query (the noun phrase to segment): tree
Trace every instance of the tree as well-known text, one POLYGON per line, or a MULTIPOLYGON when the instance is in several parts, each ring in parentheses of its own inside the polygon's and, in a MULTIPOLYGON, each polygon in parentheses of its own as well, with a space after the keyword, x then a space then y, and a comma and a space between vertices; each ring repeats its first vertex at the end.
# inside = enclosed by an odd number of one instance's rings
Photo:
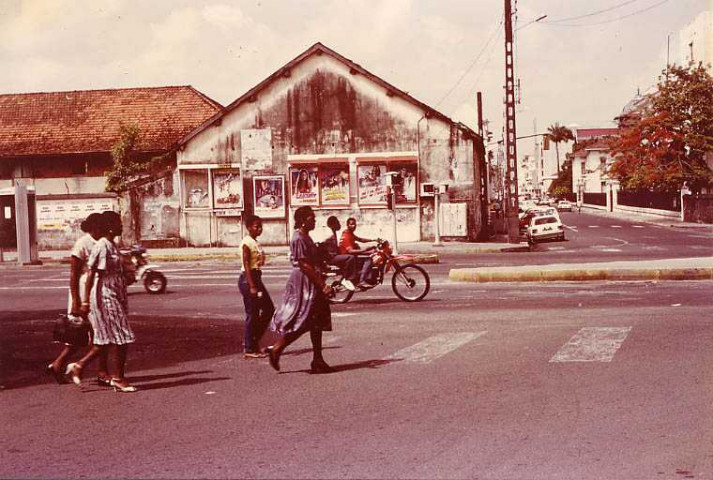
POLYGON ((130 184, 140 176, 148 174, 160 167, 165 166, 170 158, 168 154, 148 158, 141 155, 136 149, 140 135, 140 130, 137 124, 120 124, 120 138, 110 151, 114 163, 110 169, 106 171, 106 190, 110 192, 121 193, 127 190, 130 184))
POLYGON ((551 141, 555 144, 556 153, 557 169, 557 173, 559 177, 560 171, 560 163, 559 150, 558 146, 560 142, 573 141, 574 137, 573 133, 570 129, 565 126, 561 126, 559 123, 555 123, 555 124, 548 127, 548 133, 547 135, 551 141))
POLYGON ((657 91, 648 96, 644 105, 633 115, 628 115, 626 124, 620 125, 621 133, 610 142, 611 152, 616 158, 609 170, 610 177, 618 179, 623 189, 668 192, 678 191, 685 181, 694 192, 713 181, 713 173, 706 164, 706 154, 713 151, 713 79, 702 64, 690 64, 686 67, 672 65, 660 78, 657 91))
POLYGON ((558 198, 564 197, 568 194, 572 194, 572 161, 570 157, 563 162, 561 171, 558 174, 558 178, 554 180, 549 187, 548 194, 553 197, 558 198))

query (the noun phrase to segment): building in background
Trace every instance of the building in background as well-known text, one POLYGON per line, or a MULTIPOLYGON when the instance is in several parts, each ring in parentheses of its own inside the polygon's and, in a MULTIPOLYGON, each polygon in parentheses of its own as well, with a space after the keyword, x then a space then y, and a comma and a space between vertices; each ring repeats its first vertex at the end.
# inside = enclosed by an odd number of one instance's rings
POLYGON ((393 214, 388 208, 388 191, 394 191, 398 241, 432 240, 436 235, 435 191, 441 190, 439 233, 447 239, 474 239, 484 233, 487 220, 487 195, 483 139, 468 127, 454 121, 318 42, 226 107, 224 111, 181 140, 177 156, 181 190, 181 235, 189 245, 238 245, 243 234, 242 216, 251 211, 265 218, 261 243, 284 244, 291 238, 293 210, 306 204, 316 210, 318 227, 325 228, 327 216, 336 215, 344 223, 349 216, 358 218, 360 236, 392 238, 393 214))
POLYGON ((221 110, 221 106, 190 86, 137 88, 0 95, 0 189, 9 188, 19 181, 35 190, 37 202, 38 242, 40 249, 62 249, 71 247, 79 233, 79 223, 89 214, 96 211, 123 209, 129 221, 125 227, 135 229, 130 234, 131 240, 154 240, 178 238, 179 204, 176 186, 171 170, 152 185, 131 193, 136 200, 131 206, 121 205, 118 196, 105 191, 105 171, 112 166, 111 148, 119 141, 121 124, 137 125, 139 129, 137 155, 146 158, 171 153, 177 141, 221 110))

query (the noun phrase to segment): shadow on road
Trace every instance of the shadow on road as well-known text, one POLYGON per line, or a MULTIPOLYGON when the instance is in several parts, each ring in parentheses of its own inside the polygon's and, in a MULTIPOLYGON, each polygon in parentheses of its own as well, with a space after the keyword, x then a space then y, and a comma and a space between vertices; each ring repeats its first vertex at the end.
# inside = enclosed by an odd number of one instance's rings
MULTIPOLYGON (((375 369, 388 364, 401 361, 401 359, 380 359, 376 360, 368 360, 364 361, 338 365, 331 365, 335 371, 330 375, 332 375, 348 371, 364 369, 375 369)), ((279 372, 280 374, 311 373, 310 369, 300 369, 302 370, 283 371, 279 372)))
MULTIPOLYGON (((236 319, 214 318, 197 318, 193 316, 169 316, 153 317, 149 315, 130 315, 130 322, 137 340, 129 349, 126 375, 139 385, 142 377, 133 377, 132 371, 137 370, 170 368, 192 361, 224 357, 242 352, 243 322, 236 319)), ((7 389, 27 387, 47 383, 54 383, 54 379, 44 374, 44 369, 60 352, 62 346, 52 341, 52 331, 55 320, 64 310, 54 310, 5 312, 0 313, 0 385, 7 389)), ((163 388, 220 379, 205 377, 146 385, 143 389, 163 388)), ((96 375, 97 361, 86 366, 83 376, 91 384, 96 375)), ((76 360, 88 350, 85 346, 71 360, 76 360)), ((202 372, 183 372, 174 375, 181 376, 198 374, 202 372)))

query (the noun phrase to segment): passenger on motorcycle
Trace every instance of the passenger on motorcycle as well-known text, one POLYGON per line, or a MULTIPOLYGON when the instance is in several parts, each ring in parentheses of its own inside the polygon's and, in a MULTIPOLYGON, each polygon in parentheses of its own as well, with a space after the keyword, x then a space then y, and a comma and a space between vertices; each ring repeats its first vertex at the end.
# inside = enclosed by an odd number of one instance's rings
POLYGON ((343 255, 354 255, 357 262, 357 267, 362 264, 358 287, 362 287, 368 284, 368 276, 373 264, 370 254, 374 247, 370 247, 362 250, 356 241, 365 243, 376 242, 376 240, 367 239, 357 236, 355 232, 357 225, 356 219, 352 217, 347 219, 347 229, 342 233, 341 240, 339 244, 339 252, 343 255))
POLYGON ((332 230, 332 235, 326 240, 322 242, 327 251, 328 259, 328 263, 336 266, 340 268, 343 276, 342 285, 347 289, 351 291, 355 290, 354 282, 358 281, 356 274, 356 256, 348 254, 340 254, 339 249, 339 243, 337 239, 337 233, 341 228, 341 224, 336 216, 330 216, 327 220, 327 226, 332 230))

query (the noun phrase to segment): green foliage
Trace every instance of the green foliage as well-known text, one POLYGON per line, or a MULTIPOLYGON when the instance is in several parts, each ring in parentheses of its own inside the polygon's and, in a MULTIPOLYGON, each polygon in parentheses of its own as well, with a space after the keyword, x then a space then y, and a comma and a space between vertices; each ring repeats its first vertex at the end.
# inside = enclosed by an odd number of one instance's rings
POLYGON ((574 140, 574 136, 572 131, 565 126, 560 125, 558 122, 548 128, 548 133, 547 135, 551 141, 555 144, 557 167, 558 176, 560 174, 559 143, 563 142, 572 141, 574 140))
POLYGON ((136 148, 140 137, 140 130, 137 124, 130 125, 120 124, 120 138, 110 151, 114 164, 105 174, 106 178, 106 190, 110 192, 121 193, 127 190, 130 184, 138 178, 150 173, 159 167, 165 165, 169 157, 168 154, 150 158, 140 155, 136 148))
POLYGON ((572 163, 571 159, 567 159, 563 164, 557 179, 553 180, 548 190, 548 194, 553 197, 562 197, 566 194, 572 194, 572 163))
POLYGON ((610 146, 616 159, 609 170, 609 175, 617 179, 624 190, 643 190, 661 192, 678 191, 685 180, 694 192, 713 181, 713 174, 705 163, 706 152, 713 152, 713 79, 702 64, 690 64, 686 67, 673 65, 661 78, 656 92, 648 96, 643 107, 633 115, 629 115, 619 137, 612 139, 610 146))

